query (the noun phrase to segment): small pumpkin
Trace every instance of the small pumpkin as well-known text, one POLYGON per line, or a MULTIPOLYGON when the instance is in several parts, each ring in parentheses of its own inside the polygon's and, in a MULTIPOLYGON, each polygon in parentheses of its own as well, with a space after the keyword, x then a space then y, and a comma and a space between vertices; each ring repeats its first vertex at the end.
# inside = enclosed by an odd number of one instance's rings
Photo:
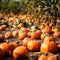
POLYGON ((45 28, 45 25, 43 24, 41 24, 40 27, 41 30, 45 28))
POLYGON ((28 50, 34 51, 38 51, 40 49, 40 45, 41 45, 39 41, 34 40, 30 40, 29 42, 28 40, 27 46, 28 50))
POLYGON ((28 33, 24 31, 22 31, 18 33, 18 38, 21 40, 28 36, 28 33))
POLYGON ((29 32, 30 29, 29 28, 21 27, 20 31, 29 32))
POLYGON ((13 57, 14 59, 23 58, 28 55, 28 49, 27 51, 26 47, 22 46, 18 46, 20 47, 15 48, 13 52, 13 57))
POLYGON ((7 25, 2 25, 2 30, 5 30, 7 27, 7 25))
POLYGON ((45 40, 43 39, 50 34, 47 33, 42 33, 40 38, 42 39, 40 40, 45 40))
POLYGON ((25 24, 21 23, 16 26, 19 28, 24 27, 24 25, 25 24))
POLYGON ((19 36, 18 35, 18 31, 13 31, 12 33, 13 37, 19 36))
POLYGON ((45 33, 51 34, 52 32, 52 31, 51 27, 47 26, 41 31, 43 32, 47 32, 45 33))
POLYGON ((54 32, 53 37, 56 37, 54 38, 60 37, 60 31, 58 32, 54 32))
POLYGON ((56 28, 52 27, 52 31, 54 32, 58 32, 59 31, 59 27, 54 27, 56 28))
POLYGON ((28 40, 29 42, 31 39, 27 37, 23 39, 22 44, 23 46, 27 47, 28 40))
POLYGON ((31 32, 31 38, 34 39, 39 39, 42 33, 40 30, 35 30, 37 31, 31 32))
POLYGON ((44 42, 55 41, 55 38, 52 36, 47 36, 44 38, 44 42))
POLYGON ((12 38, 12 33, 9 31, 8 30, 5 34, 5 38, 8 39, 8 38, 12 38))

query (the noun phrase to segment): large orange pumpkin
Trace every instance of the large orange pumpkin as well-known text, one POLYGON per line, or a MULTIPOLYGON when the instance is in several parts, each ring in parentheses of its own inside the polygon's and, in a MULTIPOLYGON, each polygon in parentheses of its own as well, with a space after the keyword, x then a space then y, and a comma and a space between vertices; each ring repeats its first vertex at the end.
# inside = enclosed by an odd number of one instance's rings
POLYGON ((27 51, 26 47, 22 46, 18 46, 20 47, 15 48, 13 52, 13 57, 14 59, 23 58, 28 55, 28 49, 27 51))
POLYGON ((40 44, 41 46, 40 42, 39 42, 35 40, 30 40, 27 44, 27 48, 32 51, 38 51, 40 48, 40 44))
POLYGON ((57 53, 58 49, 56 42, 52 41, 48 42, 43 42, 41 45, 40 52, 45 53, 43 52, 48 52, 57 53))

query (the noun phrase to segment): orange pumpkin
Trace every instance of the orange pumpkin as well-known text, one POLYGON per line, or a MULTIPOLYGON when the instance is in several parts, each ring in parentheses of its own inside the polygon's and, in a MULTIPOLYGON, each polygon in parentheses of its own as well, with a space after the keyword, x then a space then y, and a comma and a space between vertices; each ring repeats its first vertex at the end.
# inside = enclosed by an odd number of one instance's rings
POLYGON ((51 36, 47 36, 44 38, 44 42, 55 41, 55 38, 51 36))
POLYGON ((56 42, 52 41, 48 42, 43 42, 41 45, 40 52, 45 53, 43 52, 48 52, 57 53, 58 49, 56 42))
POLYGON ((42 39, 40 40, 45 40, 43 39, 50 34, 47 33, 42 33, 40 38, 42 39))
POLYGON ((11 55, 13 51, 15 48, 16 48, 14 44, 13 43, 9 43, 8 46, 8 50, 11 55))
POLYGON ((42 33, 40 30, 35 30, 37 31, 31 32, 31 38, 34 39, 39 39, 42 33))
POLYGON ((22 46, 18 46, 20 47, 15 48, 13 52, 13 57, 14 59, 23 58, 28 55, 28 49, 27 51, 26 47, 22 46))
POLYGON ((12 38, 12 33, 9 31, 8 30, 5 34, 5 38, 8 39, 8 38, 12 38))
POLYGON ((1 42, 0 47, 3 51, 4 52, 4 56, 7 56, 8 54, 8 43, 2 43, 1 42))
POLYGON ((60 56, 54 55, 53 55, 47 58, 49 59, 46 60, 60 60, 60 56))
POLYGON ((27 37, 23 39, 22 44, 23 46, 27 47, 28 40, 29 42, 31 39, 27 37))
POLYGON ((52 32, 52 31, 51 27, 47 26, 41 31, 43 32, 47 32, 45 33, 51 34, 52 32))
POLYGON ((21 29, 20 30, 25 32, 29 32, 30 29, 29 28, 21 27, 21 29))
POLYGON ((18 35, 18 31, 13 31, 12 35, 14 36, 12 37, 16 37, 18 35))
POLYGON ((21 23, 16 27, 20 28, 25 26, 23 25, 25 24, 21 23))
POLYGON ((40 30, 36 30, 36 39, 39 39, 42 33, 40 30))
POLYGON ((43 24, 39 26, 41 27, 40 28, 41 30, 45 28, 45 25, 43 24))
POLYGON ((28 40, 27 47, 28 49, 32 51, 38 51, 40 48, 40 44, 41 46, 40 42, 34 40, 30 40, 29 42, 28 40))
POLYGON ((18 33, 18 38, 21 40, 28 36, 28 33, 24 31, 22 31, 18 33))
POLYGON ((48 58, 49 57, 53 55, 52 53, 45 53, 41 55, 40 55, 38 59, 39 60, 47 60, 48 58))
POLYGON ((4 30, 8 27, 6 25, 2 25, 2 30, 4 30))
POLYGON ((60 31, 58 32, 54 32, 53 37, 56 37, 54 38, 60 37, 60 31))
POLYGON ((58 32, 59 31, 59 27, 55 27, 55 29, 53 26, 52 31, 54 32, 58 32))
POLYGON ((21 45, 19 42, 20 41, 16 41, 11 43, 15 45, 15 47, 17 47, 21 45))

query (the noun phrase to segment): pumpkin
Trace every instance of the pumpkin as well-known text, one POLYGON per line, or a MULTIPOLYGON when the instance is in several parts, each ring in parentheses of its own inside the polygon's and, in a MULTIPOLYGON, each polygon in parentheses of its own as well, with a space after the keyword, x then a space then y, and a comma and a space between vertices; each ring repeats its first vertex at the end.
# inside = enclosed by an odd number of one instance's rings
POLYGON ((54 32, 58 32, 59 31, 59 27, 54 27, 56 28, 52 27, 52 31, 54 32))
POLYGON ((21 40, 28 36, 28 33, 24 31, 22 31, 18 33, 18 38, 21 40))
POLYGON ((45 54, 41 54, 38 59, 39 60, 47 60, 48 58, 49 57, 53 55, 52 53, 43 53, 45 54))
POLYGON ((47 26, 41 31, 43 32, 47 32, 45 33, 51 34, 52 32, 52 31, 51 27, 47 26))
POLYGON ((30 29, 29 28, 21 27, 20 31, 29 32, 30 29))
POLYGON ((30 40, 29 42, 28 40, 27 46, 28 50, 34 51, 38 51, 40 49, 40 45, 41 45, 39 41, 34 40, 30 40))
POLYGON ((51 36, 47 36, 44 38, 44 42, 55 41, 55 38, 51 36))
POLYGON ((19 41, 14 41, 16 42, 12 42, 15 46, 16 47, 20 46, 21 44, 20 45, 19 41))
POLYGON ((36 30, 36 39, 39 39, 42 33, 40 30, 36 30))
POLYGON ((22 46, 18 46, 20 47, 15 48, 13 52, 13 57, 14 59, 23 58, 28 55, 28 49, 27 51, 26 47, 22 46))
POLYGON ((39 39, 42 33, 40 30, 35 30, 37 31, 31 32, 31 38, 34 39, 39 39))
POLYGON ((60 60, 60 56, 56 55, 53 55, 47 58, 49 59, 46 60, 60 60))
POLYGON ((3 58, 4 57, 4 53, 3 49, 0 48, 0 58, 3 58))
POLYGON ((8 39, 8 38, 12 38, 12 33, 9 31, 8 30, 5 34, 5 38, 8 39))
POLYGON ((2 30, 5 30, 7 27, 7 25, 2 25, 2 30))
POLYGON ((54 38, 60 37, 60 31, 58 32, 54 32, 53 37, 56 37, 54 38))
POLYGON ((40 40, 45 40, 43 39, 50 34, 47 33, 42 33, 40 38, 42 39, 40 40))
POLYGON ((13 43, 9 43, 8 46, 8 50, 11 55, 13 51, 15 48, 16 48, 14 44, 13 43))
POLYGON ((22 44, 23 46, 27 47, 28 40, 29 42, 31 39, 27 37, 23 39, 22 44))
POLYGON ((21 23, 16 26, 19 28, 24 27, 24 25, 25 24, 21 23))
POLYGON ((45 25, 43 24, 41 24, 40 27, 41 30, 45 28, 45 25))
POLYGON ((0 34, 0 41, 4 41, 4 35, 0 34))
POLYGON ((12 33, 13 37, 19 36, 18 35, 18 31, 13 31, 12 33))
POLYGON ((44 53, 45 52, 57 53, 58 49, 56 42, 52 41, 48 42, 43 42, 41 45, 40 52, 44 53))
POLYGON ((9 54, 8 51, 8 43, 2 43, 1 42, 0 47, 3 51, 4 52, 4 56, 7 56, 9 54))

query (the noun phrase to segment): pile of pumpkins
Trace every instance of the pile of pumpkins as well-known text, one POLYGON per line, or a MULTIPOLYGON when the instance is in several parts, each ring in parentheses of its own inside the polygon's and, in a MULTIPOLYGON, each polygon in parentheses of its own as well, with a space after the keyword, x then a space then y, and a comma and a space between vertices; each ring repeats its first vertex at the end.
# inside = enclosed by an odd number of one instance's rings
MULTIPOLYGON (((60 53, 60 40, 59 43, 56 42, 59 37, 60 39, 60 28, 57 26, 53 27, 55 26, 51 26, 53 25, 47 22, 44 22, 42 25, 38 26, 32 26, 28 28, 24 27, 24 25, 25 24, 21 23, 17 26, 14 31, 10 32, 12 31, 8 31, 3 34, 0 34, 0 43, 1 41, 4 42, 0 44, 0 58, 2 58, 8 55, 14 56, 12 57, 15 59, 22 58, 28 56, 29 56, 29 51, 35 51, 39 52, 39 50, 42 54, 39 56, 38 60, 56 60, 54 59, 60 60, 60 55, 55 55, 55 53, 60 53), (15 42, 7 42, 7 43, 2 41, 6 40, 4 39, 8 39, 8 40, 14 37, 15 37, 22 41, 22 42, 21 46, 19 43, 15 42), (47 53, 45 52, 49 52, 54 54, 47 54, 49 53, 45 54, 43 53, 47 53), (18 29, 17 31, 16 29, 17 27, 18 29), (42 44, 41 42, 42 40, 42 44)), ((2 29, 0 25, 0 30, 5 30, 6 27, 7 29, 6 25, 2 25, 2 29)))

